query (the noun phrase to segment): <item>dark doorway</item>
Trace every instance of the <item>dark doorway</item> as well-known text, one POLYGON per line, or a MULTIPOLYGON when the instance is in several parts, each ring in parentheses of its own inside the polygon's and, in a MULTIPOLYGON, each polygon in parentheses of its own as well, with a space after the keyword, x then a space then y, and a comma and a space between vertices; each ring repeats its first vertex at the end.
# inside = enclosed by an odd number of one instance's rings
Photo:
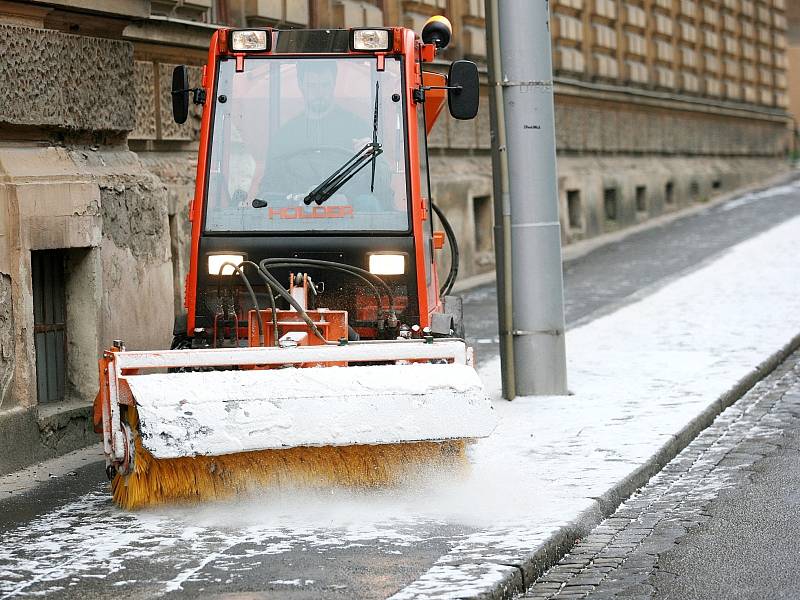
POLYGON ((65 276, 66 253, 59 250, 47 250, 31 252, 34 319, 34 337, 36 362, 37 395, 39 404, 63 401, 65 396, 67 335, 66 327, 65 276))
POLYGON ((583 214, 580 190, 567 190, 567 202, 568 224, 570 230, 581 230, 583 227, 583 214))
POLYGON ((607 222, 614 222, 617 220, 618 212, 618 195, 617 188, 606 188, 604 191, 604 207, 605 217, 607 222))

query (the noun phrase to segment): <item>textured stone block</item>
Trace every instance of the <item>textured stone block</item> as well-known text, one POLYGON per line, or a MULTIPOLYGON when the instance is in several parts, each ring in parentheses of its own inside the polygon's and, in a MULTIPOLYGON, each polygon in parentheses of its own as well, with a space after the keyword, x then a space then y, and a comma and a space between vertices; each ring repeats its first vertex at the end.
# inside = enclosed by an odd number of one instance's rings
POLYGON ((153 63, 148 61, 135 61, 134 70, 135 126, 129 137, 133 139, 141 139, 154 140, 157 135, 155 102, 154 71, 155 67, 153 63))
POLYGON ((0 78, 0 122, 15 125, 49 126, 77 130, 131 131, 134 127, 134 100, 130 97, 134 87, 133 64, 133 46, 127 42, 65 34, 56 31, 9 25, 0 25, 0 54, 3 66, 3 74, 0 78))

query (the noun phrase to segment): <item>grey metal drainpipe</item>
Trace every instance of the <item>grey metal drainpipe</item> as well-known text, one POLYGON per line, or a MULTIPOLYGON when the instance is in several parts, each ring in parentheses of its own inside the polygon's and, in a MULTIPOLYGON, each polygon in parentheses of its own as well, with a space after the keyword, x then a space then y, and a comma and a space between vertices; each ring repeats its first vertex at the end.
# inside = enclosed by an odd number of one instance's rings
POLYGON ((505 114, 501 81, 502 73, 500 50, 498 8, 498 0, 485 0, 486 26, 489 74, 492 141, 492 157, 494 177, 494 230, 496 265, 497 275, 496 280, 498 303, 498 315, 503 397, 512 401, 516 395, 516 387, 514 367, 513 322, 513 304, 511 240, 511 212, 508 165, 506 142, 505 114))

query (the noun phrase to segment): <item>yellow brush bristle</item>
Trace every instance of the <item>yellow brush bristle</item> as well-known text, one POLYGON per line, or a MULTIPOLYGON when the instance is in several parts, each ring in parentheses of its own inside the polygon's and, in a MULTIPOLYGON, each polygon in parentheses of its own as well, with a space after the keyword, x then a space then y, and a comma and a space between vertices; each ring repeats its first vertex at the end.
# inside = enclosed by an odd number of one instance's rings
POLYGON ((171 459, 156 459, 143 447, 138 434, 135 440, 134 471, 126 476, 116 475, 112 482, 113 499, 122 509, 133 510, 155 505, 178 502, 200 502, 226 499, 261 488, 342 486, 360 488, 391 485, 401 483, 426 468, 442 468, 454 473, 466 469, 466 441, 426 442, 373 445, 306 447, 248 452, 216 456, 202 456, 171 459))

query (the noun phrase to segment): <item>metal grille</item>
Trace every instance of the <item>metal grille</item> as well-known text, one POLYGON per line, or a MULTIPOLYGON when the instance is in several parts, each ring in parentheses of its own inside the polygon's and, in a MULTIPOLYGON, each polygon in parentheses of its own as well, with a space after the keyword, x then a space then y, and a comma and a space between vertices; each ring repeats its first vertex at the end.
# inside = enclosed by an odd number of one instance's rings
POLYGON ((66 336, 65 275, 65 255, 63 251, 32 251, 32 279, 34 314, 34 331, 36 362, 37 394, 39 403, 63 402, 65 394, 66 336))

